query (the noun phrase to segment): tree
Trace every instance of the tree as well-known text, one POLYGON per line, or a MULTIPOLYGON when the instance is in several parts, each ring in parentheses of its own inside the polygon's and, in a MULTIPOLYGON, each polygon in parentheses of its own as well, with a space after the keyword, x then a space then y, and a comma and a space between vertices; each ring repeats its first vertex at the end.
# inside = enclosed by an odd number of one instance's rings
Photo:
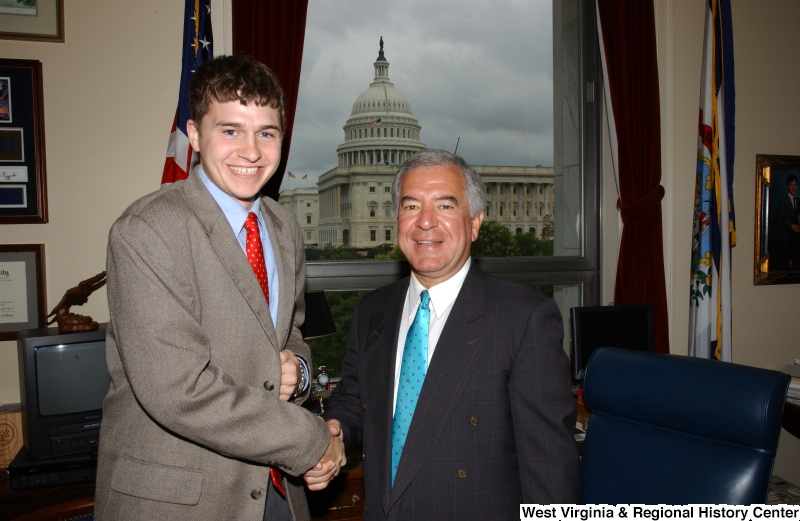
POLYGON ((367 254, 367 259, 386 258, 388 257, 378 257, 378 255, 386 255, 390 253, 395 247, 390 243, 384 243, 371 249, 367 254))
POLYGON ((405 256, 399 248, 396 246, 386 253, 377 254, 374 259, 386 259, 405 260, 405 256))
POLYGON ((306 246, 305 251, 306 259, 307 261, 318 260, 357 260, 365 258, 354 248, 343 246, 334 246, 327 244, 322 249, 312 246, 306 246))
POLYGON ((474 257, 505 257, 513 255, 512 240, 511 232, 506 228, 496 221, 484 220, 481 225, 478 239, 472 243, 471 254, 474 257))

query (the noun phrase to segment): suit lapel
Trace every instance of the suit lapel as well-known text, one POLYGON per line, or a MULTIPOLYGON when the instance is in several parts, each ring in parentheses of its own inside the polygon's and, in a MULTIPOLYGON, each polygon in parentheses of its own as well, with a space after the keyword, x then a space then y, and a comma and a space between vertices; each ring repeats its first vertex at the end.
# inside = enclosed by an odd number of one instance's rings
POLYGON ((257 280, 226 217, 204 185, 194 170, 184 184, 184 191, 197 218, 202 224, 208 235, 209 240, 219 259, 237 288, 256 316, 267 337, 276 350, 278 345, 277 338, 270 315, 268 306, 257 280))
POLYGON ((269 207, 265 197, 262 197, 261 210, 266 225, 276 262, 279 281, 279 303, 275 327, 276 336, 279 341, 277 345, 285 345, 289 333, 295 306, 295 288, 293 284, 295 280, 295 244, 284 232, 284 224, 279 218, 269 207))
POLYGON ((422 467, 430 458, 430 454, 451 418, 472 372, 491 336, 497 316, 493 314, 485 317, 485 276, 473 262, 436 346, 423 386, 404 448, 394 485, 391 489, 388 502, 385 506, 387 512, 400 497, 422 467))
POLYGON ((398 284, 381 306, 370 316, 369 331, 365 349, 369 396, 371 404, 371 413, 375 419, 369 423, 375 428, 374 436, 378 461, 384 462, 378 467, 384 470, 379 477, 382 494, 381 500, 385 508, 389 501, 391 457, 391 442, 393 391, 399 324, 410 280, 406 278, 398 284))

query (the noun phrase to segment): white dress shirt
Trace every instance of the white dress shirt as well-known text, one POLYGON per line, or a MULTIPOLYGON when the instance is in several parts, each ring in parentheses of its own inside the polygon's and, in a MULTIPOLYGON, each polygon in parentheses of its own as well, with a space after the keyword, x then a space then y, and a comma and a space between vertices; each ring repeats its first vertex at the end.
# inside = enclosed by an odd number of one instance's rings
MULTIPOLYGON (((430 317, 428 341, 428 368, 440 336, 443 330, 455 300, 464 282, 472 260, 468 257, 466 262, 458 272, 449 279, 428 289, 430 300, 430 317)), ((419 306, 421 292, 426 289, 412 273, 403 309, 398 337, 393 394, 393 415, 396 406, 398 383, 406 338, 419 306)))

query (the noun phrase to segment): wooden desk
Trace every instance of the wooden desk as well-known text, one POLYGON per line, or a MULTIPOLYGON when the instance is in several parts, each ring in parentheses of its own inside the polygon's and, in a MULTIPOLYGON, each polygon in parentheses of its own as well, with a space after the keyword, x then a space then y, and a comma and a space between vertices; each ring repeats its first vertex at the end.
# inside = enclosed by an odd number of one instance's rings
POLYGON ((782 425, 788 432, 799 438, 800 438, 800 406, 794 404, 789 402, 785 403, 782 425))

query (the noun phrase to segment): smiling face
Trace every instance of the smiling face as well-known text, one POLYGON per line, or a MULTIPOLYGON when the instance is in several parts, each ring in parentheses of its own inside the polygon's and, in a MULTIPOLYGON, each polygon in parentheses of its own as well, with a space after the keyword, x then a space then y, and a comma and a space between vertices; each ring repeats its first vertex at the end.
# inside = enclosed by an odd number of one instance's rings
POLYGON ((280 131, 280 116, 278 110, 268 106, 260 106, 250 103, 243 105, 239 100, 221 103, 213 102, 198 125, 192 120, 187 121, 187 129, 192 148, 200 153, 203 171, 214 184, 249 210, 260 190, 274 173, 280 164, 282 139, 280 131))
POLYGON ((477 239, 483 216, 483 211, 471 218, 466 193, 466 186, 459 168, 450 164, 420 168, 410 171, 402 178, 399 197, 398 220, 398 246, 410 263, 413 271, 422 285, 429 288, 447 280, 460 270, 469 256, 471 243, 477 239))

